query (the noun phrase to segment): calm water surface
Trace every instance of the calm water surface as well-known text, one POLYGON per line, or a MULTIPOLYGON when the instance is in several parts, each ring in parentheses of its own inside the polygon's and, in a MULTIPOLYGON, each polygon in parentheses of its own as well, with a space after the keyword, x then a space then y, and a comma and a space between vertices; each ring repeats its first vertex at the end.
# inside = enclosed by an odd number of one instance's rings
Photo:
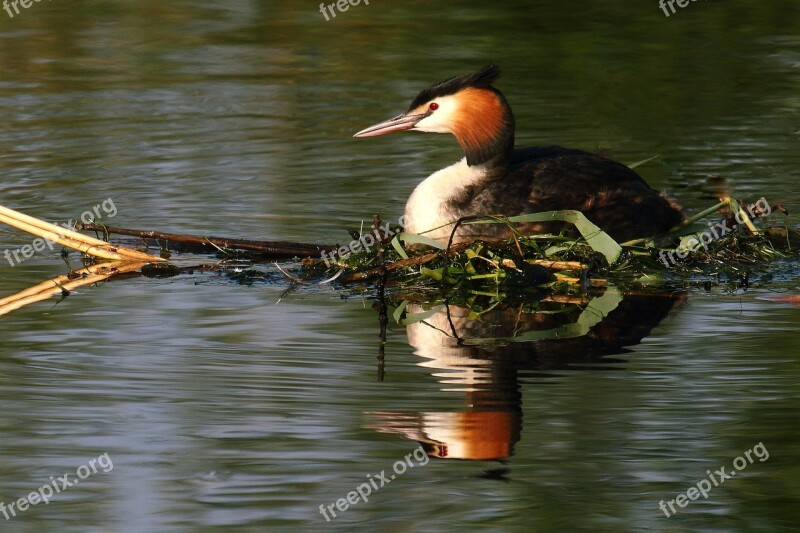
MULTIPOLYGON (((303 288, 284 296, 288 285, 268 266, 266 279, 244 287, 221 275, 197 272, 166 280, 133 278, 80 289, 65 301, 39 303, 0 318, 0 502, 7 504, 107 452, 113 467, 0 524, 0 532, 306 531, 381 529, 385 531, 794 531, 800 521, 799 308, 764 299, 776 292, 797 292, 799 269, 784 261, 756 275, 749 291, 725 286, 649 298, 626 297, 587 337, 491 350, 455 345, 431 328, 391 324, 380 382, 378 320, 372 299, 335 288, 303 288), (413 467, 327 524, 320 511, 416 449, 421 441, 433 457, 413 467), (732 461, 761 442, 769 453, 669 518, 657 507, 732 461)), ((410 134, 355 141, 351 133, 402 111, 422 86, 496 60, 506 71, 500 86, 515 109, 519 144, 558 144, 609 151, 626 163, 662 156, 639 169, 653 186, 670 191, 691 211, 712 205, 720 188, 738 196, 782 202, 793 215, 781 221, 796 229, 800 190, 800 6, 794 1, 693 2, 668 18, 652 2, 477 2, 370 1, 325 22, 316 1, 87 1, 36 3, 12 19, 0 10, 0 204, 63 223, 110 198, 116 209, 113 225, 192 233, 320 242, 342 241, 375 211, 394 221, 418 179, 460 157, 452 137, 410 134)), ((45 252, 13 268, 0 260, 0 298, 66 271, 58 254, 45 252)), ((0 227, 0 251, 22 247, 30 237, 0 227)), ((479 336, 482 327, 459 322, 460 334, 479 336)), ((510 310, 497 310, 497 321, 508 325, 510 310)))

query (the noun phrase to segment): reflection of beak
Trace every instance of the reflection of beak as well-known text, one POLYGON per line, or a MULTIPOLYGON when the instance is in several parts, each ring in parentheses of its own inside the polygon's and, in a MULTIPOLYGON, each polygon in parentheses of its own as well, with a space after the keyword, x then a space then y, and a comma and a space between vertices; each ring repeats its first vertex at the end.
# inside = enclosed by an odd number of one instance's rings
POLYGON ((403 131, 411 129, 420 121, 430 115, 428 114, 407 115, 405 114, 374 125, 360 131, 353 136, 356 137, 369 137, 381 135, 398 131, 403 131))

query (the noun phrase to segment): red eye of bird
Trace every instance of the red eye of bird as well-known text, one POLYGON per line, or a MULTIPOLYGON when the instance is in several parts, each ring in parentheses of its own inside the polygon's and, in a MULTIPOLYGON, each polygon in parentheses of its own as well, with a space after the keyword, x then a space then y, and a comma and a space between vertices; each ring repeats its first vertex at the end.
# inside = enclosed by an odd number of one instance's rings
POLYGON ((432 111, 434 111, 438 109, 439 108, 439 104, 435 102, 433 102, 429 105, 429 109, 432 111))

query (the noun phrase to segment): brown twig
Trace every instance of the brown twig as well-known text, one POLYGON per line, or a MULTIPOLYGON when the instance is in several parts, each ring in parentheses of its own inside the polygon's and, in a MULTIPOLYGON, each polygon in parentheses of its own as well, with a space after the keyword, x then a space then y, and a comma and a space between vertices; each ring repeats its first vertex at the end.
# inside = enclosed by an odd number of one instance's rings
POLYGON ((207 253, 214 252, 221 248, 231 250, 239 250, 259 253, 274 258, 284 258, 318 256, 323 252, 329 252, 336 249, 335 245, 314 244, 277 241, 260 241, 217 237, 209 236, 209 237, 120 228, 95 224, 83 224, 82 229, 97 231, 111 234, 132 236, 141 238, 159 245, 164 241, 168 243, 179 243, 184 250, 197 253, 207 253))

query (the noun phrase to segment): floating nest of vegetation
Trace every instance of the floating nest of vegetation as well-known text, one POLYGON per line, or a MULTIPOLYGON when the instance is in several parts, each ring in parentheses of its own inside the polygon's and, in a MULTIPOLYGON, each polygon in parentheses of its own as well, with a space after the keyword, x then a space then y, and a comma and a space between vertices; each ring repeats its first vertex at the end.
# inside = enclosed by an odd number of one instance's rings
MULTIPOLYGON (((571 292, 612 285, 622 289, 646 286, 677 287, 699 282, 738 279, 746 283, 754 268, 791 256, 800 235, 785 226, 770 226, 768 216, 776 212, 789 213, 780 205, 770 206, 764 198, 749 206, 729 198, 687 220, 664 236, 618 243, 577 211, 561 211, 511 217, 475 217, 458 221, 453 231, 461 224, 505 224, 513 236, 504 240, 481 240, 443 244, 420 235, 400 232, 391 239, 334 260, 306 259, 303 278, 324 278, 322 283, 359 283, 375 281, 383 285, 400 286, 406 291, 429 291, 433 288, 445 289, 452 295, 489 297, 498 300, 529 291, 571 292), (558 234, 521 235, 516 228, 517 223, 563 221, 565 229, 558 234)), ((377 216, 373 224, 374 232, 381 226, 377 216)))

